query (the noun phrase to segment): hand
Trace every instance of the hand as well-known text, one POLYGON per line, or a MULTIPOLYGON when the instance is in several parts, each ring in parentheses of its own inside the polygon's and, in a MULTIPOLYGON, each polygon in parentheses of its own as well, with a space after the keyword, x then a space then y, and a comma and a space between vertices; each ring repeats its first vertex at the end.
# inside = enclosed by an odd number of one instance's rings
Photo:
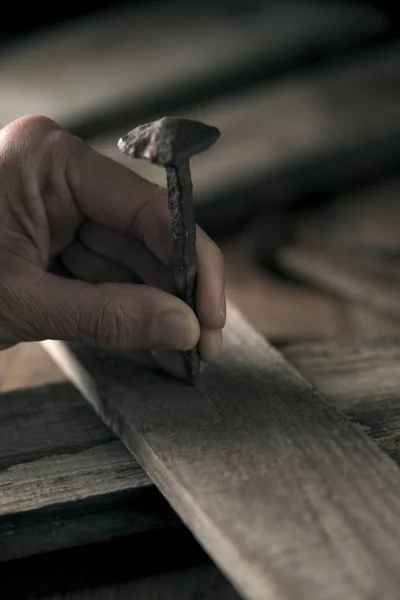
POLYGON ((206 362, 216 359, 221 351, 222 332, 225 322, 224 267, 220 250, 201 229, 197 229, 198 274, 197 295, 197 317, 187 305, 172 294, 172 271, 171 222, 165 190, 145 180, 129 169, 103 156, 44 117, 30 116, 16 120, 0 131, 0 344, 12 345, 19 342, 53 339, 87 344, 100 349, 128 353, 137 360, 150 366, 160 366, 176 376, 185 375, 180 352, 192 348, 199 341, 202 360, 206 362))

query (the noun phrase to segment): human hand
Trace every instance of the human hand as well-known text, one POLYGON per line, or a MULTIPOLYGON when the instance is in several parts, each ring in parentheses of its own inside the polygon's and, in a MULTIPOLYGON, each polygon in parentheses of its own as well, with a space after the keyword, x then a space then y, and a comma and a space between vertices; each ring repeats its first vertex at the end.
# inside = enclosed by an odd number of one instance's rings
POLYGON ((222 345, 222 330, 225 324, 224 264, 220 250, 201 229, 197 228, 198 278, 197 289, 197 318, 189 306, 173 295, 172 266, 171 221, 165 190, 145 180, 129 169, 101 155, 45 117, 29 116, 17 120, 0 130, 0 345, 12 345, 20 342, 53 339, 87 344, 100 349, 127 353, 139 362, 152 366, 159 366, 177 376, 184 376, 184 365, 179 352, 193 348, 199 340, 202 361, 209 362, 219 357, 222 345))

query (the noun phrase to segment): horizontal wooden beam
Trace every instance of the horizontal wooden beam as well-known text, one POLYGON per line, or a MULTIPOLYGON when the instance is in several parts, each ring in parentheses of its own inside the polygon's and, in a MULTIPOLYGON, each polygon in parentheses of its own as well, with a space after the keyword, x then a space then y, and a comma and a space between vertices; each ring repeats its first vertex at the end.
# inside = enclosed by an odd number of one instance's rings
MULTIPOLYGON (((400 105, 399 82, 400 43, 391 42, 329 65, 323 64, 312 70, 289 75, 274 82, 270 82, 185 110, 182 115, 218 126, 222 136, 211 150, 193 158, 192 168, 197 221, 213 235, 244 222, 258 212, 309 196, 337 193, 351 185, 367 181, 399 165, 400 159, 396 151, 400 138, 400 105)), ((117 143, 121 130, 91 140, 96 150, 118 161, 159 185, 165 185, 165 170, 142 160, 133 161, 119 152, 117 143)))
POLYGON ((199 386, 194 388, 164 375, 133 368, 131 363, 120 358, 98 356, 87 348, 68 348, 56 342, 46 342, 48 349, 95 410, 136 457, 184 522, 243 597, 250 600, 286 599, 313 600, 325 599, 327 589, 332 600, 348 597, 367 600, 376 595, 395 600, 400 584, 400 473, 396 464, 358 428, 354 426, 248 325, 237 311, 230 307, 226 331, 224 356, 218 363, 207 368, 199 386))
MULTIPOLYGON (((150 528, 164 529, 167 537, 171 525, 181 523, 166 506, 143 470, 114 435, 93 412, 70 383, 42 384, 38 389, 13 390, 0 396, 0 498, 0 558, 4 560, 135 534, 150 528)), ((302 374, 327 396, 332 403, 365 431, 400 465, 398 442, 400 431, 399 414, 400 382, 398 368, 400 357, 400 344, 397 338, 361 341, 335 337, 324 341, 280 343, 279 350, 299 369, 302 374)), ((46 369, 42 354, 33 362, 36 344, 26 345, 22 356, 25 367, 30 363, 36 374, 41 371, 48 377, 54 375, 55 367, 46 369)), ((17 384, 14 369, 13 388, 17 384)))
POLYGON ((321 249, 294 246, 282 249, 277 254, 277 262, 285 272, 297 278, 312 284, 356 305, 360 305, 395 322, 395 327, 400 321, 400 306, 398 300, 400 285, 400 270, 398 266, 383 265, 379 262, 358 259, 354 260, 343 251, 334 252, 321 249))
POLYGON ((7 560, 60 549, 71 546, 112 539, 134 533, 175 526, 180 522, 151 483, 147 475, 115 436, 93 412, 73 386, 66 382, 32 389, 15 391, 0 395, 0 560, 7 560))
POLYGON ((0 66, 0 79, 2 83, 2 100, 0 110, 0 125, 25 114, 45 114, 81 135, 97 132, 121 122, 121 114, 128 120, 147 118, 151 111, 175 111, 177 104, 213 94, 213 88, 220 92, 255 77, 265 77, 291 65, 328 55, 384 35, 389 27, 388 17, 367 3, 328 1, 323 6, 316 0, 275 0, 265 3, 259 0, 236 2, 233 8, 231 2, 193 1, 186 5, 176 0, 167 4, 162 2, 113 8, 53 28, 2 50, 0 66))

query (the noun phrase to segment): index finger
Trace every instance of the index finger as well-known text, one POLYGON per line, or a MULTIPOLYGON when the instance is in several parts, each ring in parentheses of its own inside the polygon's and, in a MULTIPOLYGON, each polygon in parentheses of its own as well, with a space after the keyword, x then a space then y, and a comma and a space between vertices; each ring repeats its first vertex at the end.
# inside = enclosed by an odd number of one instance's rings
MULTIPOLYGON (((138 239, 164 264, 172 269, 172 220, 168 205, 167 190, 143 178, 127 167, 100 154, 87 145, 81 142, 72 156, 68 171, 69 183, 81 211, 90 219, 99 225, 125 233, 138 239)), ((198 226, 196 244, 198 259, 197 295, 196 300, 198 317, 203 326, 212 329, 220 329, 225 325, 224 268, 222 255, 218 247, 198 226)))

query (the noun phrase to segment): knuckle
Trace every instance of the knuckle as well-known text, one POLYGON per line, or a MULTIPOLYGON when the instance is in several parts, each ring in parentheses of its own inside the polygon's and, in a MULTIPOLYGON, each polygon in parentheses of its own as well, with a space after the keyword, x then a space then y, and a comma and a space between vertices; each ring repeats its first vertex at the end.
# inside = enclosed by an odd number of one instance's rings
POLYGON ((14 122, 17 127, 21 127, 27 131, 39 131, 41 132, 46 131, 50 131, 54 129, 59 129, 59 125, 51 119, 45 116, 37 114, 32 114, 30 115, 26 115, 21 117, 14 122))

